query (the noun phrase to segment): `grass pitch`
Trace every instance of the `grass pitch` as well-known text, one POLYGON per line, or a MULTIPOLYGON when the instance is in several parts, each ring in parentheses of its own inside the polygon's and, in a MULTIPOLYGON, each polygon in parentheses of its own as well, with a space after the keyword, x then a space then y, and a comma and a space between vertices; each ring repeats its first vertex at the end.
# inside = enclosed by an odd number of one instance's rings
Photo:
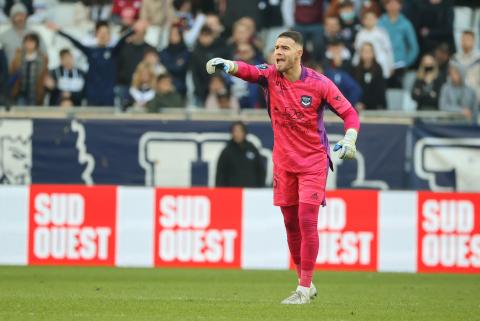
POLYGON ((99 320, 103 321, 130 320, 250 320, 332 320, 399 321, 403 320, 454 321, 480 321, 480 275, 443 275, 336 272, 318 272, 314 277, 320 295, 308 306, 283 306, 278 303, 295 288, 295 272, 277 271, 259 271, 164 269, 79 268, 59 267, 0 267, 0 320, 16 321, 35 320, 99 320))

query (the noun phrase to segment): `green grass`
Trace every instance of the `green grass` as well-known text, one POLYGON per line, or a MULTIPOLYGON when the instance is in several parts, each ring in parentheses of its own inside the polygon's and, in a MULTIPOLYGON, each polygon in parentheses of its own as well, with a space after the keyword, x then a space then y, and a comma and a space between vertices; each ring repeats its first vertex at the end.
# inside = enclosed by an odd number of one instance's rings
POLYGON ((35 320, 163 320, 321 320, 357 320, 374 321, 379 320, 480 321, 480 275, 443 275, 336 272, 316 272, 315 281, 320 294, 312 304, 303 306, 283 306, 278 303, 295 288, 295 277, 293 272, 279 271, 259 271, 164 269, 79 268, 57 267, 0 267, 0 320, 16 321, 35 320))

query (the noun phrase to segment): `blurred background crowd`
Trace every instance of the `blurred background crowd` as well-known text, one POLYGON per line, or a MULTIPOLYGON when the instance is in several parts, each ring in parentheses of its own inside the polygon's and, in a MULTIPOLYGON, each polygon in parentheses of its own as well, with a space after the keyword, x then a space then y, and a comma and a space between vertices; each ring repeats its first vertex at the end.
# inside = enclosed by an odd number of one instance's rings
POLYGON ((154 0, 93 0, 71 1, 45 0, 0 0, 0 99, 2 105, 31 106, 112 106, 125 111, 159 112, 166 107, 193 107, 214 110, 262 109, 266 107, 261 88, 227 75, 217 74, 210 76, 205 71, 205 62, 216 56, 256 64, 273 63, 273 50, 276 36, 287 29, 300 31, 305 39, 303 64, 330 77, 358 111, 382 109, 460 111, 468 121, 475 122, 480 104, 480 5, 478 1, 428 0, 154 0))

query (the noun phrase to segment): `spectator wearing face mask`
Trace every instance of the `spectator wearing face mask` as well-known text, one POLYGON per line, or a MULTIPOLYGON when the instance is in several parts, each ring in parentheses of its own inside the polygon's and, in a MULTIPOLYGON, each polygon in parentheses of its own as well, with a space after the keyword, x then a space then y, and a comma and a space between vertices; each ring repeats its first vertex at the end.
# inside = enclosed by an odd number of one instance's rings
POLYGON ((422 58, 419 65, 415 82, 411 92, 412 97, 417 103, 417 110, 438 110, 438 104, 442 85, 442 81, 439 77, 439 71, 437 63, 433 56, 429 54, 422 56, 422 58))

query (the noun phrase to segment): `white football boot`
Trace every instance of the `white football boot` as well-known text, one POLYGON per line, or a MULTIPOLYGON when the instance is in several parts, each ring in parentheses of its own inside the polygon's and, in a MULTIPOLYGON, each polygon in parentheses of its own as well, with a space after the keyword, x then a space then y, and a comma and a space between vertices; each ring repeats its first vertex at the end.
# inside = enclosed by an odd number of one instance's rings
POLYGON ((306 288, 299 286, 298 286, 296 290, 297 291, 292 292, 292 294, 281 302, 281 304, 309 304, 310 302, 310 292, 311 294, 310 288, 306 288))

